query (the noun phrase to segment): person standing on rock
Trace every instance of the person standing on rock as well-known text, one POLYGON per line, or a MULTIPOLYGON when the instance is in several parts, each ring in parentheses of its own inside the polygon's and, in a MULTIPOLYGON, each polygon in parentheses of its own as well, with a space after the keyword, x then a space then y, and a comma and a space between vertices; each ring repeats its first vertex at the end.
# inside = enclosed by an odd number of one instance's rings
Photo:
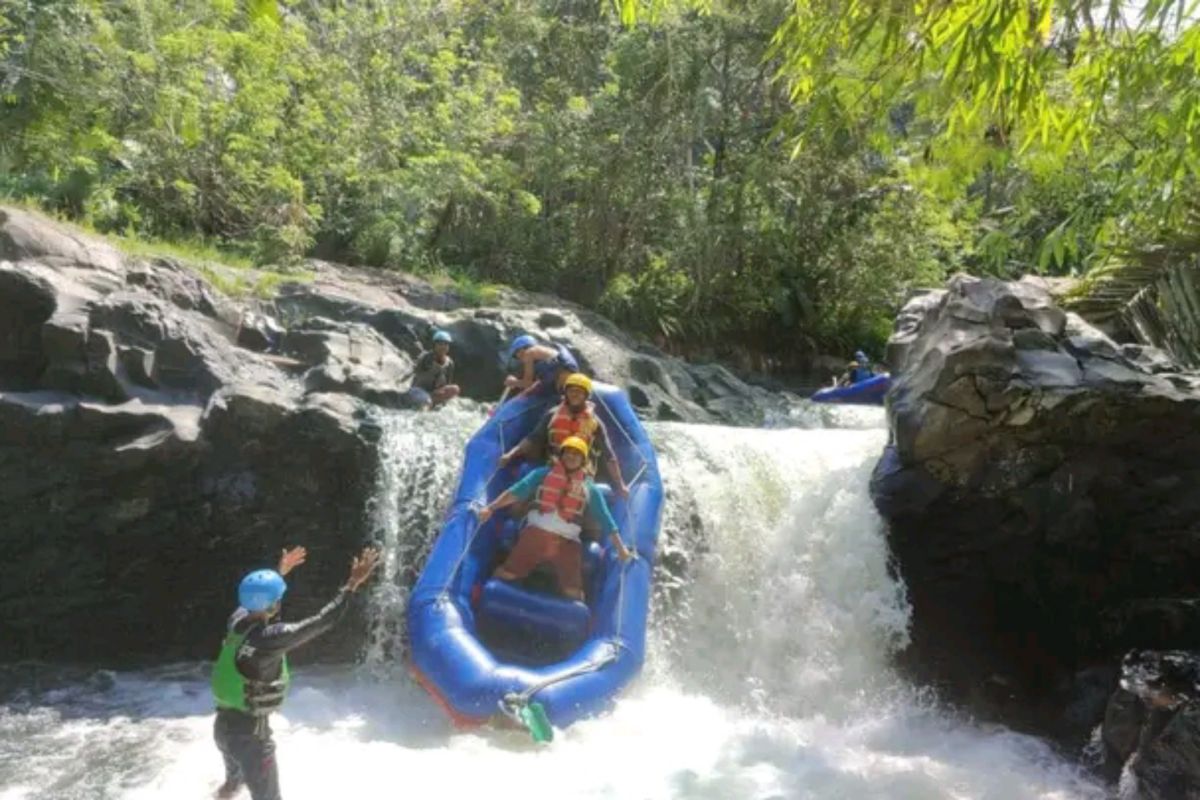
POLYGON ((541 344, 532 335, 525 334, 515 337, 510 347, 509 358, 519 361, 521 375, 505 377, 506 389, 545 395, 551 395, 561 391, 566 378, 580 369, 575 358, 565 346, 559 345, 550 346, 541 344))
POLYGON ((582 373, 573 373, 565 379, 563 392, 564 398, 560 405, 547 411, 528 436, 500 457, 500 465, 505 466, 515 458, 522 457, 532 460, 544 460, 557 457, 562 444, 568 437, 577 436, 589 445, 588 473, 596 475, 596 465, 603 460, 614 492, 622 498, 628 497, 628 489, 623 479, 619 463, 603 422, 596 413, 590 399, 592 392, 592 380, 582 373))
POLYGON ((447 331, 439 330, 434 333, 432 350, 422 354, 415 367, 412 387, 425 393, 428 398, 424 405, 435 408, 460 394, 460 387, 454 383, 454 362, 448 353, 453 339, 447 331))
POLYGON ((239 607, 230 618, 225 638, 213 670, 211 683, 217 709, 213 735, 224 760, 225 779, 215 796, 220 799, 233 798, 244 785, 249 788, 252 800, 280 800, 281 794, 269 715, 283 704, 290 680, 287 653, 332 629, 343 616, 350 597, 370 576, 381 558, 379 549, 367 547, 352 561, 349 577, 334 599, 313 617, 295 623, 271 622, 278 614, 287 585, 283 577, 306 560, 306 548, 299 547, 283 551, 277 570, 262 569, 245 575, 238 588, 239 607))

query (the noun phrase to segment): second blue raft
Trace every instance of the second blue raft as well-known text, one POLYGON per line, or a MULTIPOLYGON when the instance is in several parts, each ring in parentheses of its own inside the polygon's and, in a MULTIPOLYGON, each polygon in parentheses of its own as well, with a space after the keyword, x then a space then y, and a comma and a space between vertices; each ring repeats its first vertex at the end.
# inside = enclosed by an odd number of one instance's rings
POLYGON ((881 374, 847 386, 841 386, 823 389, 813 394, 810 399, 815 402, 829 403, 875 405, 883 405, 886 394, 890 386, 890 376, 886 374, 881 374))
POLYGON ((583 555, 586 605, 525 585, 513 585, 491 578, 492 571, 515 541, 520 523, 500 512, 480 527, 474 509, 498 496, 536 464, 523 464, 497 470, 499 456, 529 433, 555 399, 522 397, 503 405, 467 444, 460 480, 444 525, 411 595, 407 613, 411 664, 417 677, 459 726, 483 723, 517 702, 537 701, 558 728, 608 709, 616 696, 640 671, 644 658, 652 575, 663 499, 662 485, 653 449, 624 392, 597 381, 592 391, 597 413, 605 424, 631 493, 627 501, 606 495, 626 546, 637 551, 638 558, 623 565, 608 546, 587 545, 583 555))

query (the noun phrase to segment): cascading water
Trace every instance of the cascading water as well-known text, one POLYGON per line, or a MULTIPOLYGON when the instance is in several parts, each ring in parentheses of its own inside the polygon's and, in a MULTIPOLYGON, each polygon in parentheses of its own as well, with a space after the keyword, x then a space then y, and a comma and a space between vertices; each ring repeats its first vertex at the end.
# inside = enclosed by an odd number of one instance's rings
MULTIPOLYGON (((444 797, 526 798, 535 795, 593 798, 921 798, 1100 798, 1104 793, 1034 740, 999 729, 981 729, 937 709, 890 671, 888 655, 905 641, 908 613, 902 588, 888 573, 886 543, 867 494, 867 478, 885 438, 880 413, 802 411, 789 424, 849 423, 853 429, 739 430, 671 424, 649 425, 668 492, 647 671, 608 716, 575 724, 548 747, 535 747, 523 733, 503 730, 456 734, 427 696, 395 668, 402 653, 404 598, 454 486, 463 443, 481 420, 477 414, 451 409, 434 414, 399 414, 381 419, 384 467, 373 513, 377 537, 388 547, 386 573, 372 591, 374 623, 365 669, 304 669, 276 727, 285 796, 292 800, 329 797, 390 798, 416 792, 444 797)), ((135 673, 61 673, 36 685, 21 669, 0 674, 0 800, 199 798, 210 796, 220 777, 220 761, 213 746, 205 664, 135 673)))
POLYGON ((420 566, 440 528, 443 513, 453 495, 461 462, 462 446, 481 422, 481 416, 451 407, 434 414, 392 413, 379 417, 381 466, 370 515, 375 537, 386 553, 380 574, 372 588, 372 626, 365 657, 366 667, 379 676, 395 673, 403 658, 403 628, 408 590, 416 580, 420 566))

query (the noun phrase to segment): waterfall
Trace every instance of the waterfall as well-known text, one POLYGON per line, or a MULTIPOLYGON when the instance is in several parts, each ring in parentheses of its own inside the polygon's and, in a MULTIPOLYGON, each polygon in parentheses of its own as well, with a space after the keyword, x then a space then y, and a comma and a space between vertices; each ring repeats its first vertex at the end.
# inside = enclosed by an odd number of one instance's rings
MULTIPOLYGON (((294 691, 274 721, 285 798, 315 800, 342 795, 368 800, 420 793, 505 800, 551 793, 568 797, 703 800, 861 799, 914 800, 1102 798, 1105 792, 1038 740, 997 728, 981 728, 943 710, 893 672, 889 656, 906 642, 910 611, 903 586, 889 570, 886 536, 867 494, 868 477, 886 437, 881 410, 800 409, 784 429, 751 430, 666 423, 649 423, 667 494, 657 565, 647 668, 608 715, 574 724, 549 747, 537 747, 519 730, 454 731, 431 699, 402 672, 404 602, 455 485, 464 442, 483 419, 480 413, 452 408, 433 413, 383 414, 378 491, 370 511, 375 536, 387 550, 384 573, 370 592, 372 627, 364 668, 297 668, 294 691)), ((220 761, 211 741, 211 707, 204 664, 126 673, 64 671, 35 685, 17 671, 0 674, 0 800, 138 800, 209 797, 220 778, 220 761)))

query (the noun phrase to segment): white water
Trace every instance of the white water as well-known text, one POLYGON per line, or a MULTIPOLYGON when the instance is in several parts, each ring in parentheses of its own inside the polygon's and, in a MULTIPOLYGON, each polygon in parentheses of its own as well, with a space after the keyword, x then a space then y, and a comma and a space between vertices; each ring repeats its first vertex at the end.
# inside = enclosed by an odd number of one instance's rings
MULTIPOLYGON (((1104 797, 1103 793, 1037 741, 998 729, 983 730, 939 710, 890 671, 887 656, 905 641, 908 614, 903 591, 888 574, 886 545, 867 496, 867 478, 885 438, 881 416, 846 412, 852 430, 739 430, 671 424, 650 425, 668 492, 648 663, 644 675, 610 715, 573 726, 545 748, 514 731, 453 732, 432 702, 395 667, 402 640, 403 586, 419 563, 452 488, 462 443, 481 418, 462 411, 397 416, 385 422, 385 443, 391 454, 373 515, 389 553, 388 573, 373 597, 380 617, 363 669, 301 669, 285 710, 275 723, 285 798, 300 800, 395 798, 405 796, 519 798, 528 797, 746 800, 775 798, 988 799, 1104 797)), ((29 675, 10 671, 0 678, 0 800, 184 799, 209 797, 220 780, 220 760, 212 743, 205 665, 137 673, 56 674, 52 682, 35 687, 29 675)))

